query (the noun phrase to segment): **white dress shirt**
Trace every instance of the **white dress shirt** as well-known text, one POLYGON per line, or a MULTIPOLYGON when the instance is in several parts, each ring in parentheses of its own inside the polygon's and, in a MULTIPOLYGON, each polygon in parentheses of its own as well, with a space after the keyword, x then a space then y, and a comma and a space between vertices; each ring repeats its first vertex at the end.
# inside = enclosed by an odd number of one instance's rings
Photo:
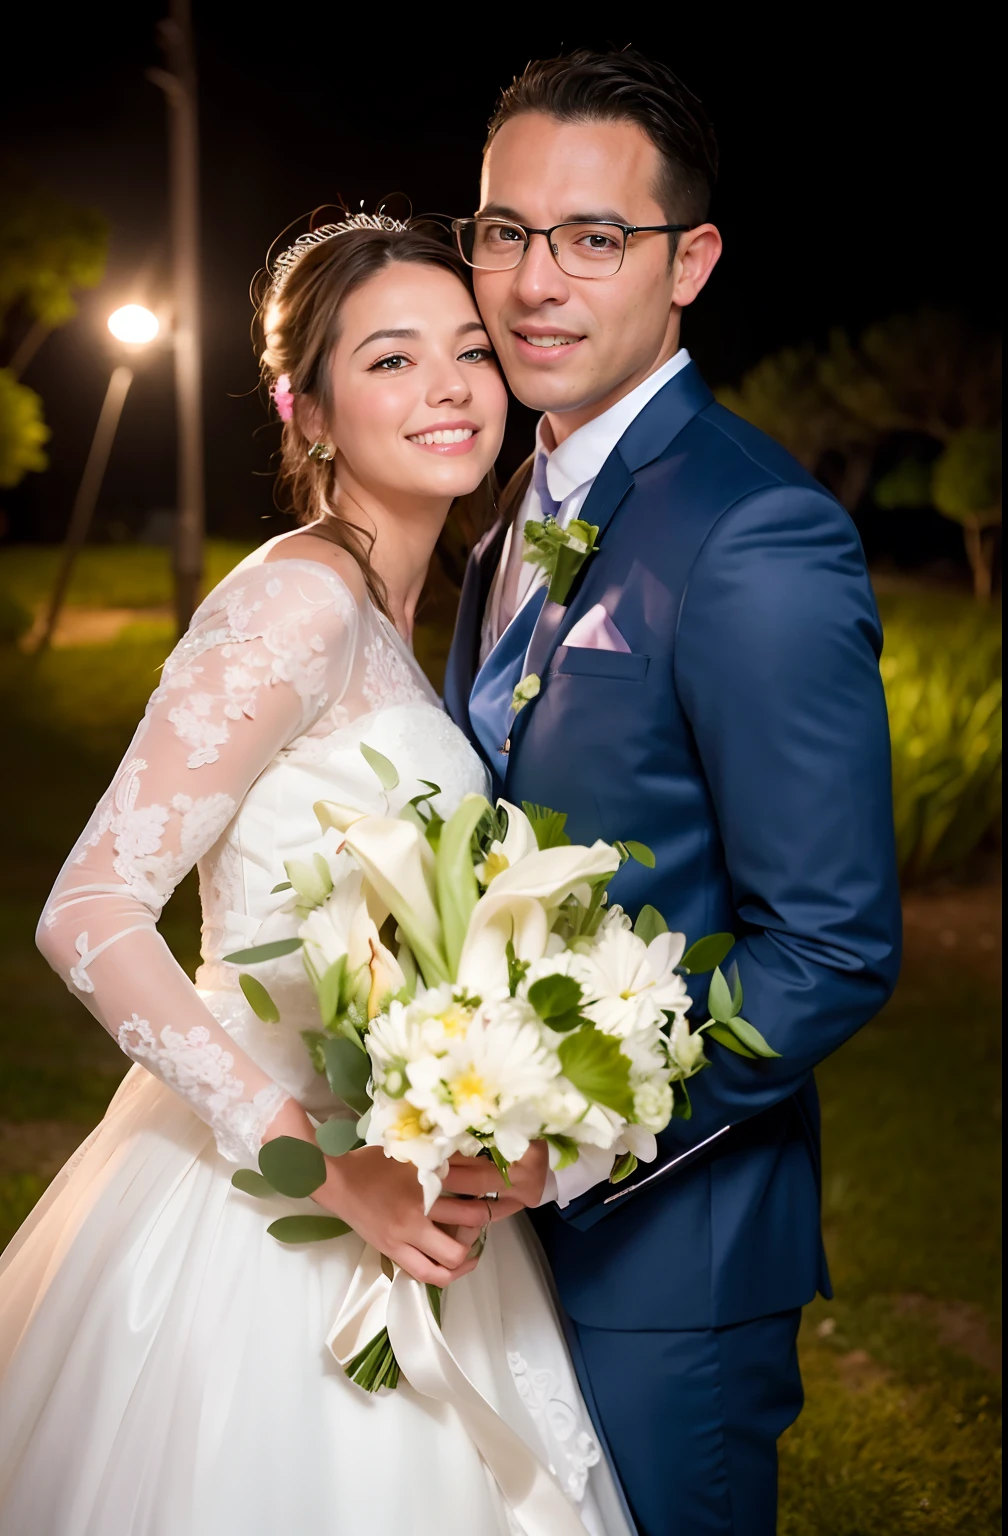
MULTIPOLYGON (((536 453, 547 453, 546 480, 550 495, 561 505, 556 519, 563 527, 577 517, 604 462, 643 407, 691 361, 688 351, 681 347, 678 353, 607 410, 578 429, 556 447, 552 443, 552 434, 545 416, 539 419, 536 434, 536 453)), ((502 601, 506 591, 509 600, 505 605, 512 618, 536 588, 546 579, 541 567, 522 562, 522 531, 527 520, 542 521, 544 516, 535 487, 530 483, 522 504, 507 533, 485 612, 481 634, 480 665, 485 661, 504 630, 500 624, 502 601)))
MULTIPOLYGON (((536 451, 547 453, 546 482, 551 496, 560 504, 556 520, 564 527, 578 515, 599 472, 621 437, 651 399, 691 361, 687 350, 682 348, 668 361, 607 410, 575 431, 559 445, 552 446, 552 434, 544 415, 537 424, 536 451)), ((546 578, 540 567, 521 561, 522 533, 526 520, 543 520, 544 513, 532 483, 506 536, 499 565, 490 591, 481 634, 480 665, 485 661, 502 634, 501 607, 513 617, 532 593, 546 578)), ((614 1155, 593 1146, 582 1146, 577 1162, 564 1170, 548 1171, 541 1204, 555 1201, 562 1208, 610 1175, 614 1155)))

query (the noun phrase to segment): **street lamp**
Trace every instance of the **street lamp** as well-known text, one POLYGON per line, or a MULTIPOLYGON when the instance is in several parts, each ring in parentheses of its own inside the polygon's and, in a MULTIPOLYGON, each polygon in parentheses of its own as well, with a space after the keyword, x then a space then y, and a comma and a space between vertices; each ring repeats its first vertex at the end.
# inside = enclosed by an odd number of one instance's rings
MULTIPOLYGON (((43 630, 36 650, 41 651, 51 643, 75 561, 86 539, 125 401, 133 379, 133 368, 121 363, 112 371, 72 510, 63 547, 62 555, 43 630)), ((111 313, 107 322, 110 333, 131 356, 135 356, 158 335, 160 325, 156 315, 139 304, 128 304, 111 313)))

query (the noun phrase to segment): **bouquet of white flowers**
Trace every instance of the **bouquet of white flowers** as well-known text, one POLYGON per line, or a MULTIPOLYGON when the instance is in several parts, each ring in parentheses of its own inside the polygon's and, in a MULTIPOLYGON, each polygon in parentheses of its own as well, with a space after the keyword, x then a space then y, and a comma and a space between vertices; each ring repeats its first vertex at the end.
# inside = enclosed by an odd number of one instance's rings
MULTIPOLYGON (((322 829, 336 828, 341 841, 335 857, 287 862, 288 909, 300 923, 295 936, 226 957, 234 964, 256 964, 299 949, 318 998, 321 1027, 304 1035, 317 1069, 358 1119, 333 1118, 317 1129, 318 1148, 283 1136, 263 1146, 259 1174, 239 1170, 233 1182, 248 1193, 308 1194, 325 1180, 322 1154, 339 1155, 366 1143, 415 1166, 429 1211, 453 1153, 490 1156, 503 1176, 534 1139, 545 1138, 554 1170, 570 1165, 586 1143, 613 1152, 613 1183, 656 1156, 656 1137, 675 1115, 690 1115, 687 1080, 707 1064, 706 1035, 744 1056, 775 1056, 757 1030, 740 1016, 742 989, 735 969, 727 980, 719 968, 734 940, 721 933, 687 946, 652 906, 644 907, 635 923, 605 896, 611 877, 629 857, 653 868, 653 854, 638 842, 573 845, 558 811, 468 795, 446 822, 432 809, 438 786, 430 784, 397 815, 375 816, 323 801, 314 807, 322 829), (708 1022, 691 1031, 686 975, 713 970, 708 1022)), ((395 1385, 399 1372, 386 1335, 379 1334, 345 1366, 349 1375, 367 1389, 395 1385)), ((288 1216, 274 1222, 269 1231, 282 1241, 301 1242, 337 1236, 349 1229, 334 1216, 288 1216)), ((246 972, 238 980, 259 1017, 276 1019, 278 1011, 262 983, 246 972)), ((367 746, 361 748, 387 793, 399 783, 394 765, 367 746)))

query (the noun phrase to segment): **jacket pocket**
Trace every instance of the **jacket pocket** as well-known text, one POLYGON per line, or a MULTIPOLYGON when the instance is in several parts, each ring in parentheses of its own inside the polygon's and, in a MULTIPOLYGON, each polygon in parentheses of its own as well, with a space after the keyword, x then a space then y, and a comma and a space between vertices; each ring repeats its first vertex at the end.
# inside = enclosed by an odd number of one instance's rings
POLYGON ((550 670, 551 674, 588 676, 625 681, 642 681, 647 673, 650 657, 634 653, 577 647, 559 646, 555 654, 554 663, 550 670))

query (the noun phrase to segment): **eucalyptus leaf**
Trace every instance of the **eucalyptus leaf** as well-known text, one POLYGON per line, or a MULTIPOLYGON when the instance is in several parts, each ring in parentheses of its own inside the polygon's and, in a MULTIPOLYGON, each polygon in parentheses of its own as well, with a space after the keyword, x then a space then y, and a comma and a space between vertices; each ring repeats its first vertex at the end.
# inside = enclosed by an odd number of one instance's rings
POLYGON ((716 968, 711 980, 708 996, 708 1007, 712 1017, 716 1021, 723 1024, 727 1024, 734 1014, 731 992, 720 968, 716 968))
POLYGON ((654 906, 647 904, 641 909, 634 927, 634 932, 645 944, 649 944, 659 935, 668 931, 668 926, 663 916, 654 906))
POLYGON ((371 1075, 371 1062, 367 1053, 344 1037, 325 1040, 322 1049, 325 1060, 327 1077, 334 1095, 359 1114, 365 1113, 370 1107, 371 1099, 367 1086, 371 1075))
POLYGON ((618 1184, 631 1175, 636 1169, 638 1165, 638 1158, 631 1152, 626 1152, 617 1158, 615 1162, 609 1177, 609 1183, 618 1184))
POLYGON ((583 994, 582 986, 573 978, 562 975, 554 975, 541 978, 530 986, 527 998, 542 1021, 557 1032, 566 1033, 586 1022, 580 1011, 583 994))
POLYGON ((224 963, 240 965, 260 963, 279 958, 295 952, 302 947, 303 941, 299 938, 288 938, 236 951, 223 957, 224 963))
POLYGON ((253 1011, 262 1022, 274 1024, 280 1021, 280 1012, 265 986, 249 973, 241 973, 238 978, 240 988, 253 1011))
POLYGON ((740 1042, 726 1025, 715 1022, 702 1027, 703 1033, 733 1052, 748 1059, 757 1059, 755 1053, 740 1042))
POLYGON ((355 1121, 333 1117, 316 1129, 316 1142, 323 1153, 328 1156, 339 1157, 363 1144, 357 1134, 357 1126, 355 1121))
POLYGON ((558 1048, 562 1069, 569 1081, 587 1098, 613 1110, 629 1120, 633 1112, 633 1095, 630 1085, 630 1061, 620 1052, 618 1039, 591 1028, 584 1028, 563 1038, 558 1048))
POLYGON ((301 1244, 323 1241, 346 1235, 352 1230, 347 1223, 338 1218, 324 1215, 299 1214, 277 1218, 267 1229, 268 1234, 284 1244, 301 1244))
POLYGON ((729 1020, 727 1026, 739 1040, 745 1045, 757 1056, 768 1059, 780 1059, 780 1054, 771 1048, 762 1035, 755 1027, 743 1018, 737 1015, 729 1020))
POLYGON ((630 857, 643 866, 654 870, 656 862, 655 855, 649 847, 640 842, 632 840, 623 840, 623 845, 630 857))
POLYGON ((232 1186, 241 1191, 257 1198, 268 1198, 277 1192, 272 1186, 261 1174, 250 1169, 240 1168, 232 1176, 231 1182, 232 1186))
POLYGON ((400 781, 398 772, 392 762, 377 750, 362 742, 360 746, 360 752, 375 773, 383 789, 387 791, 395 789, 400 781))
POLYGON ((262 1175, 278 1192, 291 1198, 304 1198, 325 1183, 326 1169, 322 1152, 312 1143, 292 1136, 280 1136, 262 1144, 259 1155, 259 1165, 262 1175))
POLYGON ((732 934, 722 932, 709 935, 697 941, 685 953, 679 966, 688 972, 701 974, 712 970, 723 962, 734 945, 735 939, 732 934))
POLYGON ((726 977, 731 990, 732 1012, 733 1016, 739 1013, 743 1004, 743 991, 737 961, 733 961, 726 977))

